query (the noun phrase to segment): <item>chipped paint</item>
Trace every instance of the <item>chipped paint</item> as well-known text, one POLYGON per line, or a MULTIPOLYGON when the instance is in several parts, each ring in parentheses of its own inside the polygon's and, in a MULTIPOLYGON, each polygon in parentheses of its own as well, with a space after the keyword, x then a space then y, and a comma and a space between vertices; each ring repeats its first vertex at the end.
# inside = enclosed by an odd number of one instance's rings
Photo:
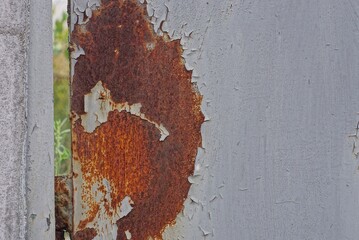
MULTIPOLYGON (((198 148, 202 145, 200 129, 204 119, 200 109, 201 97, 192 81, 192 71, 187 69, 182 57, 183 51, 179 40, 171 40, 165 32, 158 35, 154 30, 146 11, 146 4, 141 4, 134 0, 124 1, 105 1, 100 2, 72 0, 71 31, 72 73, 71 101, 73 138, 74 239, 162 239, 162 233, 167 226, 175 223, 176 217, 182 209, 190 187, 189 177, 194 174, 194 163, 198 148)), ((157 27, 162 31, 163 23, 157 27)))
POLYGON ((359 134, 359 120, 356 125, 355 132, 354 134, 348 136, 353 139, 353 143, 352 152, 355 157, 358 158, 359 154, 359 136, 358 138, 359 134))
POLYGON ((95 128, 106 122, 108 117, 109 112, 116 110, 120 112, 125 111, 146 121, 154 125, 159 131, 161 135, 160 141, 164 141, 169 134, 168 130, 162 125, 148 119, 145 114, 141 112, 142 103, 135 103, 131 105, 127 102, 121 103, 115 103, 112 99, 110 94, 110 90, 104 88, 100 80, 95 86, 95 87, 91 89, 91 93, 85 95, 84 106, 85 104, 85 114, 80 115, 81 123, 84 128, 85 132, 94 132, 95 128))
MULTIPOLYGON (((117 228, 116 221, 126 216, 130 213, 133 208, 132 206, 134 203, 131 198, 127 196, 122 200, 120 204, 112 208, 112 203, 113 201, 111 195, 112 190, 109 182, 105 179, 103 179, 102 185, 98 184, 94 184, 92 187, 92 191, 95 202, 99 203, 99 207, 94 218, 90 217, 86 219, 79 222, 78 225, 81 228, 87 228, 94 229, 97 234, 93 239, 95 240, 110 239, 116 239, 117 235, 117 228)), ((75 219, 79 219, 78 215, 75 215, 75 219)))
POLYGON ((132 239, 132 235, 129 230, 127 230, 125 231, 126 239, 128 240, 132 239))
POLYGON ((72 0, 71 3, 72 11, 76 14, 71 14, 72 22, 73 22, 70 26, 71 28, 71 32, 74 28, 74 24, 76 23, 81 25, 85 24, 89 21, 92 16, 92 12, 96 9, 101 5, 101 0, 72 0))

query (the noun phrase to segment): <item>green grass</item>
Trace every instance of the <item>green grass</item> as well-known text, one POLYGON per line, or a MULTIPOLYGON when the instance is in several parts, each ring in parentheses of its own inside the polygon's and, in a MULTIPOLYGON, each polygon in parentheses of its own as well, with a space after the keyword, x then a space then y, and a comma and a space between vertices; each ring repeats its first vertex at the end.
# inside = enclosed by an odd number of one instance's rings
POLYGON ((65 128, 65 125, 68 121, 67 117, 61 121, 59 120, 55 120, 54 126, 54 130, 55 160, 55 175, 62 175, 67 173, 70 169, 70 163, 71 153, 70 148, 64 145, 67 141, 66 140, 70 133, 70 129, 69 128, 65 128))
POLYGON ((70 110, 69 105, 69 65, 68 42, 67 14, 64 12, 61 18, 55 21, 53 28, 53 52, 54 56, 53 60, 54 78, 54 131, 54 141, 55 163, 55 175, 65 175, 69 173, 71 164, 71 133, 70 131, 71 127, 69 119, 69 114, 70 110))

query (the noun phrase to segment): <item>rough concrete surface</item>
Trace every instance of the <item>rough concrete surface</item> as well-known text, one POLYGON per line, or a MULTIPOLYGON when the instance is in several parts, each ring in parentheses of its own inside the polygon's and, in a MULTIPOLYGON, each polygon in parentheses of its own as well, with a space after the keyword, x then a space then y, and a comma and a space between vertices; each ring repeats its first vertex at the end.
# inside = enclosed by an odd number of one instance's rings
POLYGON ((28 21, 28 6, 27 1, 9 0, 4 0, 0 1, 0 32, 18 32, 18 33, 24 30, 27 26, 26 22, 28 21))
POLYGON ((24 46, 19 35, 6 35, 0 34, 0 97, 1 101, 0 114, 0 137, 1 141, 0 156, 0 239, 7 239, 12 240, 22 239, 24 232, 24 191, 24 156, 25 128, 25 107, 24 84, 25 75, 24 68, 25 65, 24 46))

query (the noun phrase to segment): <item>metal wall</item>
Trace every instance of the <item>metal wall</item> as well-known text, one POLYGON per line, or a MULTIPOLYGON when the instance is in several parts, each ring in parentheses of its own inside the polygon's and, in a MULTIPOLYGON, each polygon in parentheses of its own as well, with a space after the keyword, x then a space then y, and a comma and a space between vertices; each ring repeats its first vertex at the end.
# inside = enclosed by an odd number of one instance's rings
MULTIPOLYGON (((202 111, 205 116, 205 122, 202 126, 202 146, 198 151, 194 172, 188 179, 191 185, 184 209, 177 217, 175 226, 167 226, 162 236, 167 239, 356 239, 359 224, 358 199, 358 167, 356 141, 358 94, 358 4, 354 1, 243 1, 195 1, 150 0, 141 2, 146 4, 146 19, 152 22, 154 32, 161 38, 181 41, 186 70, 193 70, 192 79, 203 96, 202 111)), ((79 48, 76 55, 80 61, 89 49, 88 63, 93 61, 97 47, 103 49, 95 30, 101 29, 103 23, 104 38, 108 37, 107 31, 112 27, 109 19, 118 20, 104 10, 108 4, 91 18, 92 7, 96 1, 72 1, 79 6, 73 14, 74 20, 89 22, 89 29, 81 27, 76 31, 93 37, 83 37, 76 42, 87 46, 87 51, 79 48), (102 24, 98 19, 105 11, 108 17, 102 24)), ((113 87, 104 74, 101 79, 90 79, 97 74, 91 73, 83 89, 75 93, 77 111, 85 106, 78 107, 79 92, 91 95, 90 90, 100 80, 113 87)), ((134 11, 126 3, 118 14, 123 14, 123 21, 130 19, 134 11)), ((113 51, 120 56, 129 52, 136 54, 135 46, 129 45, 127 52, 113 51)), ((135 31, 119 23, 118 28, 126 28, 130 38, 135 31)), ((74 64, 74 73, 86 74, 83 66, 77 70, 74 64)), ((105 73, 111 63, 97 70, 105 73)), ((96 71, 92 65, 87 71, 96 71)), ((119 85, 119 91, 127 88, 119 85)), ((91 131, 102 123, 92 126, 91 131)), ((132 24, 142 24, 141 20, 132 24)), ((129 55, 129 63, 134 55, 129 55)), ((134 45, 139 44, 135 38, 134 45)))
POLYGON ((27 98, 27 175, 26 183, 27 215, 27 235, 26 239, 39 239, 55 239, 54 193, 54 169, 53 136, 53 89, 52 54, 52 5, 50 0, 37 0, 35 1, 30 1, 30 19, 28 56, 28 75, 27 98))
POLYGON ((274 239, 279 240, 325 239, 330 240, 345 239, 358 240, 359 228, 359 185, 358 160, 354 155, 358 150, 351 135, 356 133, 359 101, 359 64, 358 1, 307 0, 301 1, 272 0, 266 1, 150 1, 149 9, 155 9, 154 16, 158 17, 157 23, 165 17, 166 5, 169 10, 165 27, 176 36, 181 38, 185 49, 198 49, 195 54, 184 54, 185 61, 196 70, 199 89, 204 97, 202 107, 208 121, 202 127, 204 149, 197 159, 198 166, 201 176, 188 193, 195 201, 186 200, 184 215, 179 216, 176 226, 165 232, 166 239, 274 239), (191 38, 185 35, 193 31, 191 38))
MULTIPOLYGON (((194 176, 189 179, 192 184, 182 213, 178 215, 175 225, 166 229, 163 235, 165 239, 326 239, 332 240, 343 239, 356 240, 359 233, 359 188, 356 133, 358 118, 359 87, 358 16, 359 3, 352 1, 321 0, 317 1, 238 1, 180 1, 148 1, 147 9, 157 30, 159 26, 173 38, 180 38, 185 51, 183 55, 187 69, 193 69, 192 80, 197 82, 199 92, 203 95, 202 108, 206 121, 202 126, 202 138, 203 148, 198 151, 194 176)), ((28 7, 24 2, 7 0, 0 3, 1 94, 0 123, 2 146, 1 151, 0 239, 23 239, 25 235, 25 192, 27 193, 28 219, 28 239, 53 239, 53 233, 52 119, 51 86, 51 7, 47 0, 31 2, 30 22, 27 17, 28 7), (24 96, 28 80, 28 99, 24 96), (25 168, 28 176, 25 184, 25 168)))

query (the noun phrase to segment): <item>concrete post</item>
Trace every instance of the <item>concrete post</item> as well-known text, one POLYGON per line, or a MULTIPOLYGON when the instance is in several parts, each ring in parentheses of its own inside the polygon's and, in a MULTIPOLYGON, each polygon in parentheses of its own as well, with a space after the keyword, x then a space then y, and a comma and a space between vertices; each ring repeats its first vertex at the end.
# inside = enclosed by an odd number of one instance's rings
POLYGON ((30 2, 26 1, 4 0, 0 2, 0 99, 1 104, 0 111, 0 167, 0 239, 18 240, 23 239, 54 239, 54 229, 53 158, 53 130, 52 75, 51 1, 42 0, 30 2))
POLYGON ((28 12, 29 10, 27 1, 20 1, 6 0, 0 2, 0 94, 1 98, 0 117, 0 143, 1 141, 0 153, 0 239, 8 239, 13 240, 20 239, 24 239, 25 233, 25 218, 26 214, 25 183, 26 153, 27 124, 26 117, 26 83, 28 79, 27 57, 28 37, 28 12))

